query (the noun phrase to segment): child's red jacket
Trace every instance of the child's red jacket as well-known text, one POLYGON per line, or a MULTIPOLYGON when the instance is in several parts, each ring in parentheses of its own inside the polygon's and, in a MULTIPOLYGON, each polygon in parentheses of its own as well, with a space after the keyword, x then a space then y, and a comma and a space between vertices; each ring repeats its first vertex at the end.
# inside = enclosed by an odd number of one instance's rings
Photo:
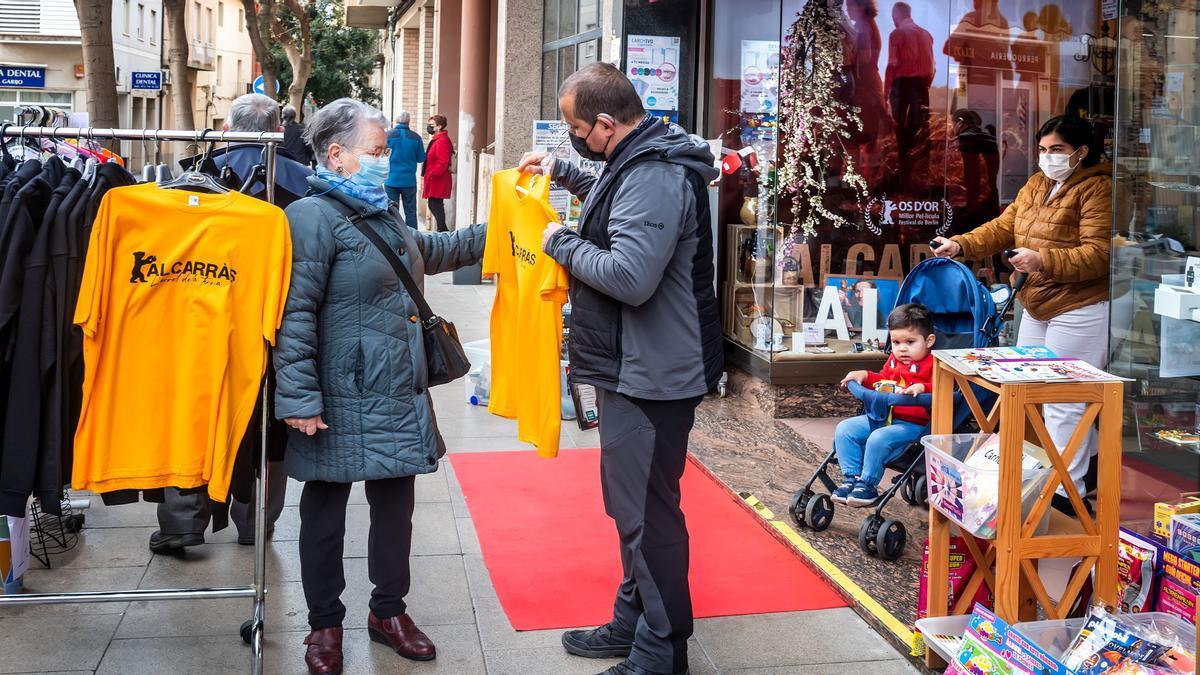
MULTIPOLYGON (((931 352, 922 361, 906 365, 899 361, 894 355, 890 355, 881 373, 869 372, 863 386, 873 387, 875 383, 884 380, 892 380, 898 383, 897 391, 913 384, 921 383, 925 385, 925 393, 932 393, 932 382, 934 358, 931 352)), ((894 406, 892 413, 894 418, 920 425, 930 424, 930 410, 920 406, 894 406)))

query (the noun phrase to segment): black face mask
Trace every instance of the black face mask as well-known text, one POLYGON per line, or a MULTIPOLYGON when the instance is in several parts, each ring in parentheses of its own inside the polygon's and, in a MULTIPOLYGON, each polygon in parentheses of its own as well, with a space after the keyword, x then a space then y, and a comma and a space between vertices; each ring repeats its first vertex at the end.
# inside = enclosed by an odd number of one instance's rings
POLYGON ((603 151, 594 151, 588 147, 586 142, 597 126, 594 122, 592 128, 584 138, 580 138, 572 133, 568 133, 569 140, 573 149, 584 159, 599 162, 607 161, 607 157, 603 151))
POLYGON ((432 124, 428 124, 426 128, 427 133, 431 135, 435 133, 435 128, 432 124))

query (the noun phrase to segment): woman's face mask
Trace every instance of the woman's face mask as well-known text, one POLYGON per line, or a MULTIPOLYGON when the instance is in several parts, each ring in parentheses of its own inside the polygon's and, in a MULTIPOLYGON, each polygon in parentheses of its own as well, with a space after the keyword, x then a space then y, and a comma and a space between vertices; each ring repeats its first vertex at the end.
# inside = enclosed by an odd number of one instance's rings
POLYGON ((389 158, 385 156, 376 157, 371 155, 361 154, 356 154, 360 169, 350 176, 350 180, 354 183, 368 187, 378 187, 383 185, 390 171, 390 165, 389 158))
POLYGON ((1064 182, 1070 177, 1078 166, 1078 161, 1072 162, 1073 158, 1080 152, 1081 148, 1069 154, 1059 153, 1044 153, 1039 156, 1039 167, 1046 176, 1057 182, 1064 182))

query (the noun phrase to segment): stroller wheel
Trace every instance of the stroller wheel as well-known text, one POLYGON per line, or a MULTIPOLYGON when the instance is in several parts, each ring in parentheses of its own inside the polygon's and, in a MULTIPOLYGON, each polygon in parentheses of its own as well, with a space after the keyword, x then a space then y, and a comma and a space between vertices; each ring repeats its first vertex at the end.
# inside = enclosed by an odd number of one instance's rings
POLYGON ((875 549, 880 558, 887 560, 896 560, 902 555, 905 547, 907 536, 905 527, 900 521, 892 520, 884 520, 880 525, 875 540, 875 549))
POLYGON ((899 488, 900 495, 904 502, 910 505, 916 505, 918 504, 915 492, 914 480, 910 477, 905 479, 901 484, 899 488))
POLYGON ((802 489, 795 492, 789 506, 789 512, 793 520, 798 527, 806 527, 806 511, 809 502, 814 495, 811 491, 802 489))
POLYGON ((816 494, 809 499, 805 509, 805 517, 808 524, 814 531, 824 531, 829 527, 832 521, 835 506, 830 496, 826 494, 816 494))
POLYGON ((915 488, 914 487, 915 496, 917 501, 915 503, 920 506, 928 506, 928 486, 927 477, 923 475, 916 479, 915 488))
POLYGON ((876 514, 872 514, 864 519, 860 527, 858 540, 860 548, 869 555, 875 555, 877 552, 877 536, 885 519, 876 514))

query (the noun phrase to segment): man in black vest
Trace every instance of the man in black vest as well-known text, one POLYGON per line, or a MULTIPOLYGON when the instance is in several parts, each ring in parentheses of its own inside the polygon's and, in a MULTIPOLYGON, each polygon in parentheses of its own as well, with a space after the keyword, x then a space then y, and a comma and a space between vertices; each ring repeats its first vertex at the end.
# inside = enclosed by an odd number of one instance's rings
POLYGON ((598 177, 540 152, 523 156, 520 168, 549 173, 557 183, 583 200, 579 232, 551 223, 544 234, 544 249, 569 272, 572 321, 569 348, 573 382, 595 385, 599 394, 602 484, 607 513, 614 519, 620 538, 624 578, 617 593, 612 621, 598 629, 566 632, 562 642, 568 653, 594 658, 629 657, 606 673, 664 675, 688 672, 687 641, 694 629, 688 579, 688 535, 680 503, 680 485, 694 413, 702 397, 716 386, 723 369, 721 329, 714 287, 714 261, 706 184, 718 175, 708 143, 648 115, 630 80, 610 64, 591 64, 567 78, 559 92, 559 105, 575 151, 586 159, 606 162, 598 177))

